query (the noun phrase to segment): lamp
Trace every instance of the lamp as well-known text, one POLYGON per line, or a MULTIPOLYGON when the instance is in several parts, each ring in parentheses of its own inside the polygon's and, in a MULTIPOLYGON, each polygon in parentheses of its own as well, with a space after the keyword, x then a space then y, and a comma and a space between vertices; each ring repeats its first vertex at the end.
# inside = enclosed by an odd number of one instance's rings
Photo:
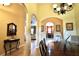
POLYGON ((60 3, 56 4, 53 4, 53 9, 55 13, 61 14, 65 14, 67 12, 72 10, 73 8, 72 3, 60 3))

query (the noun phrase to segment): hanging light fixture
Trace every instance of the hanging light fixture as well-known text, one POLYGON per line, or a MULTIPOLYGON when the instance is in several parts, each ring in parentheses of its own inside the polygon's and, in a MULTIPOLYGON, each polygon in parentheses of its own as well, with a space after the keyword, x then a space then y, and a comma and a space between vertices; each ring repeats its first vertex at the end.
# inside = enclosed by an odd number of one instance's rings
POLYGON ((53 9, 55 13, 61 14, 65 14, 67 12, 72 10, 73 8, 72 3, 60 3, 56 4, 53 4, 53 9))

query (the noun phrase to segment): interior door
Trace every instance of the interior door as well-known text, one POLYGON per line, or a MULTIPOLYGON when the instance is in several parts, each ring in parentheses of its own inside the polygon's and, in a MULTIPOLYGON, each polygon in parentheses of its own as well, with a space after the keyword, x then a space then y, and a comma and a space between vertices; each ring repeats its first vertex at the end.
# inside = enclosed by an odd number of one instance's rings
POLYGON ((52 26, 47 26, 47 32, 46 37, 49 38, 53 38, 52 26))

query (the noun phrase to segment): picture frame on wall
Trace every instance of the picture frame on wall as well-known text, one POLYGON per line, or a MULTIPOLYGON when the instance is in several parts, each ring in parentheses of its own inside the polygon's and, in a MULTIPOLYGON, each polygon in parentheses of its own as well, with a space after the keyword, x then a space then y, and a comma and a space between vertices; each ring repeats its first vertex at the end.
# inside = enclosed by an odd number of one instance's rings
POLYGON ((73 30, 73 23, 66 23, 66 30, 71 31, 73 30))
POLYGON ((17 26, 13 23, 9 23, 8 25, 7 23, 7 36, 12 36, 16 35, 17 30, 17 26))
POLYGON ((61 30, 61 26, 60 25, 56 25, 56 32, 60 32, 61 30))

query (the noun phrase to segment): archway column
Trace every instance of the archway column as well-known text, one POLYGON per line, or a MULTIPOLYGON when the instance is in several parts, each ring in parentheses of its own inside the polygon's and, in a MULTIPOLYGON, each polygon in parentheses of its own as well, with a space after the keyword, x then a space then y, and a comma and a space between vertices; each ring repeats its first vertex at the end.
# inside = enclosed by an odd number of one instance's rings
MULTIPOLYGON (((26 33, 25 31, 26 42, 26 46, 27 52, 30 53, 31 47, 31 40, 30 29, 29 31, 30 27, 30 20, 29 22, 30 18, 30 16, 27 12, 26 17, 26 28, 25 26, 26 30, 25 28, 26 33)), ((31 54, 29 54, 29 55, 30 55, 31 54)))
POLYGON ((36 31, 36 44, 37 48, 39 48, 39 44, 42 39, 41 34, 41 26, 39 21, 38 20, 36 31))

